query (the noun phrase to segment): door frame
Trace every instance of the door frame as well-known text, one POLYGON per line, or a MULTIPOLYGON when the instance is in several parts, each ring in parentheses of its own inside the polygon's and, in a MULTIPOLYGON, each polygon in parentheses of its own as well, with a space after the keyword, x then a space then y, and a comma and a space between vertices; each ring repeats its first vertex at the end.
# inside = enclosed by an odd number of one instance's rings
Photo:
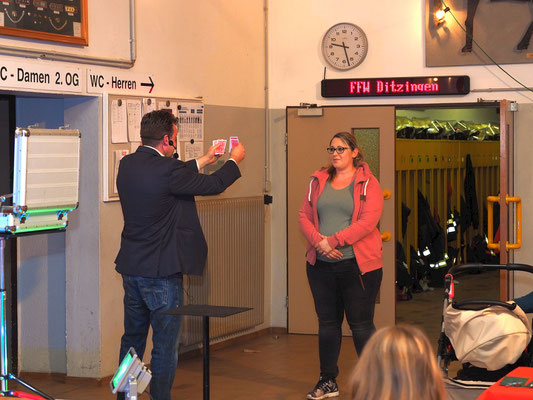
MULTIPOLYGON (((500 209, 500 264, 512 263, 514 259, 513 251, 507 252, 505 243, 513 241, 511 236, 515 233, 510 231, 510 221, 514 221, 514 213, 512 208, 506 203, 506 194, 514 196, 514 141, 513 137, 514 129, 514 114, 510 108, 511 102, 503 99, 500 103, 500 199, 499 203, 500 209)), ((514 273, 500 269, 500 300, 505 301, 515 294, 512 286, 514 273)))
MULTIPOLYGON (((492 195, 499 195, 500 219, 499 223, 500 229, 500 239, 499 260, 500 264, 513 263, 513 252, 506 251, 506 242, 511 240, 510 221, 513 221, 513 211, 506 201, 506 194, 511 196, 514 194, 513 177, 514 176, 513 165, 514 155, 513 157, 514 142, 513 138, 514 128, 514 115, 510 105, 515 102, 504 100, 496 100, 494 101, 456 103, 404 104, 398 104, 394 107, 403 109, 430 108, 438 109, 449 108, 491 108, 498 109, 500 114, 500 152, 499 156, 500 166, 500 193, 495 193, 492 195)), ((513 296, 512 281, 512 271, 500 270, 500 301, 506 301, 513 296)))
MULTIPOLYGON (((425 108, 499 108, 500 114, 500 232, 500 264, 512 262, 512 252, 508 253, 505 249, 505 243, 510 240, 509 233, 510 210, 505 200, 505 193, 513 194, 513 156, 512 152, 513 146, 513 114, 510 108, 511 101, 505 100, 477 102, 453 102, 431 103, 401 104, 379 104, 375 105, 365 104, 327 105, 318 107, 323 109, 338 107, 348 108, 371 107, 394 107, 396 115, 396 108, 408 109, 425 108)), ((501 270, 500 275, 500 300, 507 300, 513 289, 509 287, 512 279, 507 271, 501 270)), ((288 110, 307 108, 304 106, 286 106, 285 148, 286 152, 286 208, 288 209, 288 125, 288 110)), ((286 219, 286 245, 287 263, 286 267, 287 291, 287 308, 290 302, 289 295, 289 216, 287 212, 286 219)), ((288 310, 287 315, 287 326, 290 333, 290 319, 288 310)), ((394 227, 392 235, 394 244, 396 230, 394 227)), ((393 199, 396 194, 394 189, 393 199)), ((395 208, 395 216, 398 211, 395 208)))

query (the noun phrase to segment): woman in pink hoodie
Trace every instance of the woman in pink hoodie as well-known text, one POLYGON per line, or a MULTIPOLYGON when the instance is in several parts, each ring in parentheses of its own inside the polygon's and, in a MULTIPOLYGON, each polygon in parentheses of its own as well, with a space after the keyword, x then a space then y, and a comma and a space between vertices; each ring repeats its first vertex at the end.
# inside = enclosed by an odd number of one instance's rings
POLYGON ((343 319, 345 314, 351 330, 357 353, 360 354, 366 342, 375 331, 373 320, 375 303, 382 279, 382 241, 377 226, 383 209, 383 195, 379 182, 372 174, 367 164, 361 161, 362 155, 352 134, 341 132, 333 136, 327 149, 331 163, 330 167, 317 170, 312 176, 307 193, 299 212, 299 226, 307 241, 307 273, 319 323, 320 378, 314 389, 306 395, 308 399, 317 400, 340 395, 336 381, 338 373, 337 363, 341 344, 343 319))

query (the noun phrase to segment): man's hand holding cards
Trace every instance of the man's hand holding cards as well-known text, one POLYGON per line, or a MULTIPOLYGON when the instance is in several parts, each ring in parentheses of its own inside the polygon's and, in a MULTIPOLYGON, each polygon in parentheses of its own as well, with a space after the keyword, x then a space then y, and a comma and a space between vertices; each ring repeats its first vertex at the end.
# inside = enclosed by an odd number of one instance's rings
MULTIPOLYGON (((238 165, 245 157, 245 153, 244 146, 239 142, 239 138, 236 136, 230 136, 230 145, 229 150, 230 154, 230 158, 234 160, 238 165)), ((226 153, 226 148, 227 140, 223 139, 217 139, 213 141, 213 146, 215 147, 214 152, 215 160, 221 156, 226 153)))

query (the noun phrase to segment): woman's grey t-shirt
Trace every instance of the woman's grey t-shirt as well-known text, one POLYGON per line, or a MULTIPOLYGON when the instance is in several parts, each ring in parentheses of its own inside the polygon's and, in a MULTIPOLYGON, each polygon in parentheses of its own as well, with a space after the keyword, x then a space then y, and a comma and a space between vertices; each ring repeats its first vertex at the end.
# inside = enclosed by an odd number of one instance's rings
MULTIPOLYGON (((350 225, 352 221, 352 217, 354 209, 354 184, 353 182, 345 188, 337 190, 332 187, 329 179, 319 197, 317 204, 317 209, 319 220, 319 232, 323 235, 330 236, 344 229, 350 225)), ((347 245, 339 248, 343 255, 341 260, 355 258, 352 245, 347 245)), ((323 261, 332 262, 339 261, 327 258, 317 253, 317 258, 323 261)))

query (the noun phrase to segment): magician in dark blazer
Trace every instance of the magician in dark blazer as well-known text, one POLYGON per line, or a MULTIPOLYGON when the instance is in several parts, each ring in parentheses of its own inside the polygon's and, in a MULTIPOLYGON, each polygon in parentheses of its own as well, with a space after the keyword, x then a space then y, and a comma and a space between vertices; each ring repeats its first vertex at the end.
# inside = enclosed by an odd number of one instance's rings
POLYGON ((120 250, 115 261, 116 269, 122 276, 125 293, 124 300, 124 334, 121 341, 120 361, 132 346, 142 360, 149 326, 153 328, 153 348, 151 362, 152 378, 149 391, 154 400, 170 400, 170 391, 176 370, 178 338, 181 321, 180 317, 158 314, 163 311, 183 305, 183 274, 201 275, 206 262, 207 246, 198 217, 194 195, 213 195, 221 193, 241 176, 238 165, 244 158, 245 152, 243 144, 233 147, 228 161, 219 169, 210 175, 199 173, 200 169, 216 161, 215 146, 211 146, 205 155, 195 160, 183 162, 173 157, 177 143, 177 129, 176 120, 172 114, 164 110, 158 110, 144 115, 141 122, 141 132, 142 144, 136 152, 125 156, 120 162, 117 178, 117 184, 124 220, 120 250))

